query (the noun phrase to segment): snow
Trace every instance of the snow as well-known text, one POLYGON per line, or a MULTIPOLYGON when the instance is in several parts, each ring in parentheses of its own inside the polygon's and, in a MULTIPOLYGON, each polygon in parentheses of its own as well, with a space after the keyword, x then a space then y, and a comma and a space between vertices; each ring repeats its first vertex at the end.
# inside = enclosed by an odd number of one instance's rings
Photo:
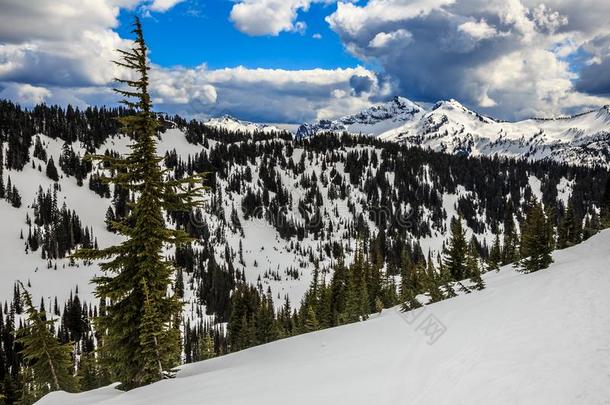
POLYGON ((217 118, 213 118, 206 122, 205 125, 218 129, 222 128, 232 132, 239 132, 252 133, 256 131, 260 131, 265 133, 278 132, 283 132, 283 130, 276 126, 268 124, 260 124, 243 121, 237 119, 227 115, 217 118))
POLYGON ((297 136, 307 136, 326 131, 347 132, 377 137, 381 140, 401 142, 412 145, 450 153, 464 153, 474 156, 501 156, 534 160, 549 159, 569 164, 606 165, 610 164, 608 157, 610 150, 610 107, 606 106, 580 115, 550 119, 530 119, 514 122, 499 121, 479 114, 466 108, 456 100, 440 101, 430 108, 412 102, 404 98, 398 97, 389 102, 366 109, 359 113, 332 121, 321 121, 316 124, 304 124, 297 132, 297 136))
POLYGON ((528 183, 533 194, 533 195, 537 200, 538 201, 542 201, 543 194, 541 189, 542 183, 536 176, 532 175, 528 176, 528 183))
POLYGON ((607 263, 610 258, 610 230, 606 230, 579 245, 554 253, 555 263, 548 269, 529 274, 519 273, 507 266, 498 271, 484 274, 487 289, 426 306, 422 309, 402 314, 395 309, 387 310, 367 321, 290 338, 207 361, 182 366, 175 378, 123 393, 112 386, 81 394, 51 393, 40 401, 41 405, 100 404, 177 404, 194 403, 217 404, 368 404, 542 404, 600 404, 609 402, 610 394, 610 295, 607 291, 610 279, 607 263))
POLYGON ((570 181, 562 177, 557 187, 558 195, 558 200, 562 201, 564 207, 567 207, 574 183, 573 181, 570 181))

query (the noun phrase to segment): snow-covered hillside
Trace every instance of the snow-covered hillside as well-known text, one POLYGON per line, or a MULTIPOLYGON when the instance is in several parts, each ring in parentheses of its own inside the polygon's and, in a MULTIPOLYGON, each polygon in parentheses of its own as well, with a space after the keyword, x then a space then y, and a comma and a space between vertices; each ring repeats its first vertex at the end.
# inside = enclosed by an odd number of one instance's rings
POLYGON ((575 116, 552 119, 531 119, 515 122, 498 121, 481 115, 468 109, 455 100, 441 101, 428 109, 398 96, 391 101, 365 110, 358 114, 344 117, 334 121, 321 121, 316 124, 303 124, 297 132, 297 137, 303 137, 326 131, 358 133, 374 136, 384 140, 396 141, 444 152, 474 155, 520 157, 534 160, 549 159, 569 164, 592 165, 599 164, 607 166, 610 162, 610 106, 605 106, 593 111, 575 116))
POLYGON ((392 308, 367 321, 291 338, 203 362, 182 366, 176 378, 123 393, 110 386, 82 394, 51 393, 40 401, 41 405, 98 404, 184 404, 189 403, 222 404, 439 404, 607 404, 610 397, 610 293, 610 271, 607 264, 610 259, 610 230, 605 230, 580 245, 553 253, 555 262, 549 269, 529 274, 518 273, 509 267, 484 275, 487 286, 485 290, 439 302, 405 314, 392 308))
MULTIPOLYGON (((448 166, 444 161, 419 163, 415 155, 389 155, 381 148, 362 145, 319 152, 313 145, 306 147, 293 142, 276 140, 276 153, 261 149, 250 158, 221 163, 217 170, 217 191, 207 196, 216 200, 216 207, 208 207, 201 218, 192 218, 196 226, 208 229, 210 243, 214 250, 215 261, 221 265, 231 265, 250 283, 259 285, 264 292, 270 287, 277 307, 281 306, 286 295, 297 308, 311 282, 314 257, 318 260, 321 268, 332 272, 333 256, 331 251, 337 244, 344 249, 347 263, 351 262, 355 245, 350 233, 360 221, 375 235, 379 228, 374 219, 387 221, 394 215, 406 215, 404 234, 418 244, 423 256, 430 252, 434 257, 441 252, 451 218, 462 214, 467 238, 475 237, 485 249, 493 243, 494 234, 492 222, 504 221, 504 214, 499 214, 497 204, 479 191, 475 174, 455 177, 446 184, 448 166), (270 161, 275 161, 273 168, 289 198, 273 220, 244 209, 245 195, 251 192, 261 196, 269 186, 261 177, 268 169, 270 161), (280 225, 286 220, 302 227, 318 208, 320 231, 332 230, 319 235, 309 228, 303 235, 282 235, 280 225), (382 203, 376 201, 380 192, 389 194, 396 202, 384 201, 379 214, 375 216, 373 210, 382 203), (380 162, 385 154, 385 161, 369 165, 369 156, 380 162), (371 194, 372 186, 387 190, 371 194), (408 168, 401 168, 398 162, 408 162, 408 168), (253 178, 246 182, 245 175, 248 170, 253 178), (356 163, 365 166, 357 172, 356 163), (232 222, 233 215, 241 229, 232 222)), ((50 305, 56 297, 61 304, 78 288, 81 300, 94 304, 93 287, 89 282, 97 273, 97 265, 85 266, 81 263, 72 263, 68 258, 49 260, 42 257, 40 251, 28 251, 23 238, 28 239, 29 227, 25 218, 34 216, 33 203, 40 186, 44 190, 57 186, 58 207, 64 203, 79 216, 85 226, 91 227, 100 248, 118 242, 118 236, 105 230, 105 211, 114 204, 113 199, 101 197, 87 187, 88 179, 79 187, 76 179, 62 173, 56 184, 44 174, 45 162, 32 156, 32 164, 27 164, 21 171, 7 170, 5 174, 22 194, 23 206, 15 208, 5 201, 0 201, 0 236, 3 242, 0 252, 7 260, 0 268, 0 299, 11 301, 16 280, 31 284, 35 301, 43 298, 50 305)), ((575 182, 594 175, 578 175, 567 171, 537 178, 532 171, 521 177, 511 176, 516 170, 507 168, 486 181, 487 187, 494 187, 508 199, 513 195, 518 212, 530 194, 542 199, 542 190, 557 188, 557 199, 565 208, 575 189, 583 189, 575 182)), ((161 156, 174 151, 182 162, 191 161, 196 153, 218 156, 227 146, 212 139, 206 140, 207 146, 189 144, 182 129, 173 128, 160 135, 158 151, 161 156)), ((201 311, 201 286, 192 274, 184 274, 186 297, 185 315, 194 320, 201 311)), ((98 149, 98 154, 108 150, 125 154, 131 141, 121 135, 107 138, 98 149)), ((38 135, 48 155, 58 162, 62 153, 63 141, 38 135)), ((588 201, 583 216, 592 213, 594 201, 588 201)), ((72 145, 76 153, 84 154, 82 146, 77 142, 72 145)), ((581 191, 574 195, 590 200, 591 196, 581 191)), ((465 169, 456 167, 455 171, 466 175, 465 169)), ((386 244, 391 245, 395 241, 388 235, 386 244)), ((262 205, 256 209, 268 212, 262 205)), ((521 214, 514 217, 517 224, 521 214)), ((266 140, 254 144, 265 145, 266 140)), ((237 142, 231 148, 243 143, 237 142)))

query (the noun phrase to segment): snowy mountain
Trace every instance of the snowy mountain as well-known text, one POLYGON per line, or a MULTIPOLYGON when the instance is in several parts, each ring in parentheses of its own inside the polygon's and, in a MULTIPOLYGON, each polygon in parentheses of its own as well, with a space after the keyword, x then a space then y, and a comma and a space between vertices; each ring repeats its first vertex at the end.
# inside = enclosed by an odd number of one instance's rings
POLYGON ((204 123, 206 126, 217 129, 224 129, 231 132, 239 132, 248 133, 261 132, 265 133, 278 132, 282 132, 282 129, 272 125, 266 124, 255 123, 239 120, 229 115, 225 115, 217 118, 212 118, 204 123))
POLYGON ((364 110, 357 114, 346 116, 333 121, 327 120, 322 120, 315 124, 304 124, 299 127, 296 133, 296 138, 301 138, 313 135, 322 132, 347 132, 357 134, 361 133, 363 134, 378 135, 400 126, 407 122, 419 120, 425 111, 421 106, 403 97, 396 97, 389 102, 373 106, 364 110))
POLYGON ((345 132, 369 135, 384 140, 393 141, 431 149, 437 151, 475 156, 503 156, 535 160, 550 159, 564 163, 579 165, 610 165, 610 105, 589 112, 573 116, 550 119, 530 119, 514 122, 499 121, 482 115, 468 109, 455 100, 440 101, 428 110, 403 98, 396 98, 391 101, 365 110, 358 114, 344 117, 334 121, 321 121, 316 124, 305 124, 300 127, 297 136, 309 136, 323 132, 345 132))
POLYGON ((509 266, 484 275, 487 289, 433 304, 405 313, 390 309, 367 321, 282 340, 219 358, 182 366, 175 379, 163 381, 125 393, 110 386, 81 394, 51 393, 39 402, 43 405, 97 404, 179 404, 199 402, 209 404, 344 404, 481 404, 485 403, 504 404, 603 404, 610 398, 610 340, 610 296, 607 291, 610 275, 607 264, 610 259, 610 231, 606 230, 580 245, 553 253, 555 262, 549 269, 529 274, 517 273, 509 266))

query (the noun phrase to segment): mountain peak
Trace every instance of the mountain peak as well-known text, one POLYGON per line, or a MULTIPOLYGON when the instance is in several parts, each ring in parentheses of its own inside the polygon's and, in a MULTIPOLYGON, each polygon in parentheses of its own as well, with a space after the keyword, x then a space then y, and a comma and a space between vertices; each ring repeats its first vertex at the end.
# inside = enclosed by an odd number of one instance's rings
POLYGON ((418 104, 414 102, 407 98, 400 96, 396 96, 389 102, 399 106, 400 106, 404 108, 421 108, 418 104))
POLYGON ((223 115, 215 118, 210 119, 204 124, 210 127, 228 129, 226 130, 237 132, 243 132, 252 133, 257 131, 270 132, 283 132, 278 128, 271 125, 240 120, 228 114, 223 115))
POLYGON ((344 116, 335 120, 321 120, 316 123, 310 124, 304 124, 300 126, 296 134, 296 138, 308 137, 320 132, 343 132, 358 133, 376 136, 387 129, 415 120, 425 113, 424 109, 414 102, 404 97, 399 96, 395 96, 387 102, 376 104, 363 110, 358 113, 344 116))
POLYGON ((448 100, 442 100, 437 102, 432 109, 434 110, 443 108, 450 109, 465 111, 471 111, 463 105, 458 101, 452 98, 448 100))

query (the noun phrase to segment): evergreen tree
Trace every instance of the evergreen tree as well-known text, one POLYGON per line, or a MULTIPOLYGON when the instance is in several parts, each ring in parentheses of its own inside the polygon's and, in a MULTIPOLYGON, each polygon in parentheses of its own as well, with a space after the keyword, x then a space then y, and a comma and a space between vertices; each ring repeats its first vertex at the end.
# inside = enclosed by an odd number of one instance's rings
POLYGON ((440 277, 437 273, 434 265, 431 253, 429 251, 427 262, 427 266, 426 270, 427 276, 427 282, 426 289, 429 293, 431 302, 436 302, 441 300, 444 298, 442 293, 439 287, 439 281, 440 277))
POLYGON ((28 319, 28 324, 21 332, 18 342, 23 345, 22 354, 28 370, 25 371, 26 384, 22 391, 22 398, 41 397, 50 391, 63 390, 73 392, 77 389, 76 381, 71 373, 72 365, 72 345, 68 343, 62 345, 51 331, 55 322, 54 320, 47 320, 45 313, 38 311, 34 306, 30 295, 21 283, 22 291, 21 295, 28 319))
POLYGON ((109 206, 106 212, 105 219, 106 228, 108 231, 112 231, 112 225, 114 221, 116 221, 115 215, 113 210, 111 206, 109 206))
POLYGON ((10 195, 10 201, 12 206, 16 208, 22 207, 21 206, 22 202, 21 200, 21 196, 19 192, 15 186, 13 186, 10 195))
POLYGON ((348 273, 349 271, 345 265, 342 253, 337 257, 337 261, 334 267, 334 272, 330 287, 331 289, 331 323, 333 327, 343 323, 348 295, 348 280, 349 278, 348 273))
POLYGON ((548 267, 553 261, 551 255, 554 243, 553 238, 548 221, 542 208, 541 204, 534 200, 529 204, 529 208, 524 222, 522 226, 522 233, 520 247, 521 260, 519 265, 525 272, 534 272, 548 267))
POLYGON ((47 177, 56 182, 59 180, 59 177, 57 169, 55 165, 52 157, 50 157, 46 167, 46 173, 47 177))
POLYGON ((470 281, 474 284, 474 289, 481 290, 485 288, 485 284, 481 277, 481 272, 479 264, 479 257, 478 252, 474 243, 470 243, 469 248, 468 254, 466 262, 467 271, 470 277, 470 281))
POLYGON ((567 209, 558 226, 557 239, 557 249, 563 249, 574 245, 580 243, 581 239, 581 222, 577 217, 574 211, 572 200, 569 200, 567 209))
POLYGON ((416 274, 415 266, 407 252, 404 248, 401 259, 401 280, 399 293, 402 304, 401 309, 405 311, 421 307, 421 303, 416 298, 417 294, 415 282, 416 274))
POLYGON ((513 210, 512 205, 509 205, 504 223, 504 235, 502 255, 502 260, 501 264, 504 265, 516 262, 519 258, 519 251, 518 246, 519 238, 516 229, 515 222, 513 218, 513 210))
POLYGON ((489 253, 489 257, 488 262, 489 270, 494 270, 498 271, 500 267, 502 260, 502 254, 500 245, 500 241, 499 234, 496 234, 495 237, 494 242, 489 253))
POLYGON ((94 353, 82 353, 80 357, 79 365, 77 374, 77 378, 79 382, 80 390, 85 391, 91 390, 101 386, 98 376, 99 371, 97 366, 95 357, 94 353))
POLYGON ((466 256, 468 247, 465 237, 465 232, 462 227, 461 218, 457 218, 453 217, 450 226, 451 233, 448 245, 445 251, 445 264, 452 278, 457 281, 464 279, 466 276, 466 256))
POLYGON ((320 329, 320 326, 316 316, 316 314, 312 306, 308 305, 304 311, 305 317, 303 324, 303 332, 306 333, 315 331, 320 329))
POLYGON ((162 158, 156 155, 156 133, 158 124, 148 91, 149 83, 147 60, 147 49, 143 36, 141 23, 136 16, 134 23, 135 43, 130 51, 118 50, 123 58, 115 64, 133 70, 137 80, 116 79, 119 83, 127 85, 133 90, 115 90, 127 98, 122 102, 134 110, 134 114, 121 117, 122 131, 133 138, 134 143, 128 156, 121 158, 108 155, 96 156, 113 170, 114 177, 106 180, 137 196, 130 212, 122 221, 113 222, 113 228, 127 238, 119 245, 100 250, 92 249, 78 251, 75 257, 88 260, 113 258, 100 265, 106 274, 95 279, 97 296, 107 298, 110 302, 103 315, 96 319, 96 330, 105 331, 101 350, 105 352, 115 379, 122 381, 122 388, 129 389, 162 379, 177 362, 181 351, 179 330, 181 303, 175 294, 167 294, 172 282, 173 266, 163 258, 164 246, 184 244, 191 241, 185 231, 169 228, 165 223, 163 212, 189 211, 199 203, 196 199, 199 188, 194 186, 198 180, 191 177, 179 180, 167 180, 160 166, 162 158))
POLYGON ((610 176, 608 176, 604 189, 601 201, 600 212, 600 220, 602 228, 606 228, 610 227, 610 176))
POLYGON ((214 347, 214 341, 211 333, 204 333, 199 343, 200 351, 199 360, 204 360, 212 358, 216 356, 216 353, 214 347))

